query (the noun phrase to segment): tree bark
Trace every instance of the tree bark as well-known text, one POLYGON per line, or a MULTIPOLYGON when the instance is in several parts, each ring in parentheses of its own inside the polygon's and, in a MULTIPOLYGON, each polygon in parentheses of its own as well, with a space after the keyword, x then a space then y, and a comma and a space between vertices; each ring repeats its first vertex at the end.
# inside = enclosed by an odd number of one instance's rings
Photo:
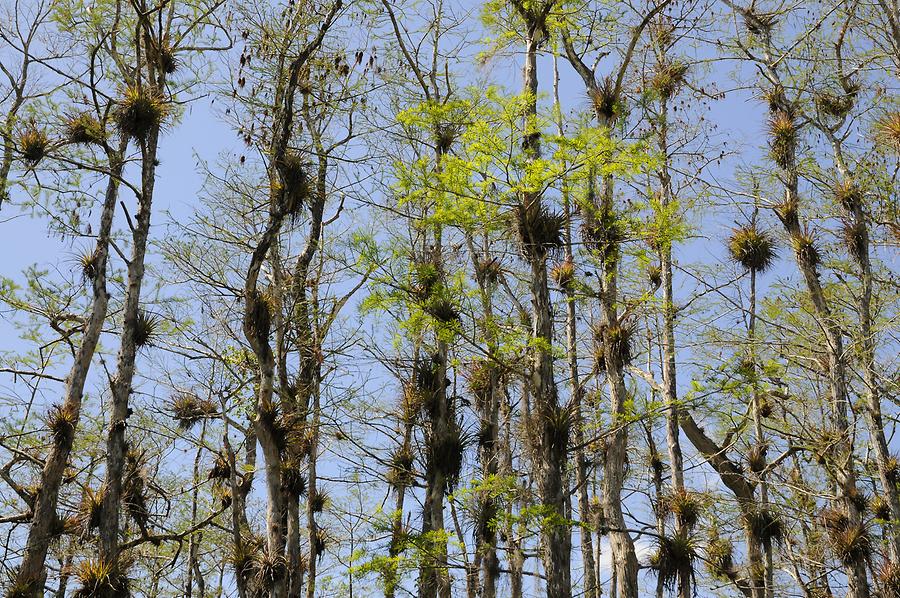
POLYGON ((92 304, 78 351, 67 378, 62 411, 71 415, 71 431, 55 440, 47 457, 41 475, 40 490, 34 500, 32 524, 28 531, 24 555, 16 576, 18 587, 32 587, 35 596, 42 596, 46 575, 46 557, 51 539, 50 530, 56 518, 59 493, 67 463, 73 446, 81 411, 85 384, 106 317, 109 298, 106 284, 110 237, 123 165, 122 156, 126 147, 122 143, 118 149, 108 151, 110 171, 101 212, 98 234, 93 255, 92 304))

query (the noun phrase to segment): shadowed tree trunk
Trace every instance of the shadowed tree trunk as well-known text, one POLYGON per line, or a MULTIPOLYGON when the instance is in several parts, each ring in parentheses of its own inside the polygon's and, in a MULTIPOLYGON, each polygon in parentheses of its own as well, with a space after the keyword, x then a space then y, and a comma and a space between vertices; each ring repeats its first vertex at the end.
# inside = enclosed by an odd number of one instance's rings
MULTIPOLYGON (((530 269, 528 280, 532 310, 532 323, 529 374, 527 380, 534 407, 530 417, 532 430, 529 436, 533 445, 538 495, 545 518, 541 531, 541 558, 546 579, 547 596, 551 598, 567 598, 571 596, 571 533, 567 519, 568 493, 565 482, 571 414, 559 404, 551 350, 553 339, 553 324, 548 282, 547 249, 532 239, 522 238, 522 253, 530 269)), ((540 45, 546 38, 546 20, 555 3, 547 0, 529 5, 516 1, 512 3, 525 25, 525 61, 523 73, 526 102, 522 148, 527 160, 540 159, 540 133, 536 126, 538 82, 537 58, 540 45)), ((529 223, 535 223, 547 215, 539 190, 527 190, 522 193, 517 210, 522 228, 528 233, 529 223)))

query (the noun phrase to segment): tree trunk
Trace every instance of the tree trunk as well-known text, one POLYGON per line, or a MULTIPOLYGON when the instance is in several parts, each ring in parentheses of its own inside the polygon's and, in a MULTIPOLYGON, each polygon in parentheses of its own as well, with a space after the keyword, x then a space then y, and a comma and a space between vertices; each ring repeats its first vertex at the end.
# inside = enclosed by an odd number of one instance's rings
POLYGON ((85 383, 107 313, 109 296, 106 287, 107 267, 110 237, 123 165, 122 157, 125 148, 123 143, 118 150, 109 151, 110 174, 106 187, 97 239, 92 259, 92 303, 78 351, 68 376, 60 415, 68 414, 70 429, 56 436, 41 473, 40 490, 34 500, 32 524, 28 531, 24 554, 16 576, 18 587, 31 587, 33 596, 42 596, 46 577, 46 558, 51 538, 50 531, 57 517, 57 505, 63 477, 73 445, 80 417, 85 383))
MULTIPOLYGON (((677 382, 676 381, 675 310, 672 274, 672 248, 670 242, 658 239, 661 267, 661 284, 663 289, 662 374, 667 417, 667 445, 672 476, 672 491, 677 494, 685 494, 683 457, 679 437, 677 382)), ((662 204, 664 209, 668 207, 673 199, 671 177, 669 170, 668 124, 668 106, 665 97, 661 103, 661 116, 658 131, 659 146, 662 157, 662 164, 658 174, 660 181, 662 204)), ((684 572, 680 572, 678 580, 678 590, 679 598, 691 598, 691 577, 684 572)), ((681 537, 687 537, 690 531, 680 517, 676 517, 675 533, 681 537)))
POLYGON ((137 352, 136 335, 139 326, 140 296, 145 267, 145 257, 149 233, 152 203, 154 190, 159 127, 155 127, 141 143, 141 187, 132 239, 132 250, 127 269, 127 286, 123 309, 123 329, 121 334, 115 374, 110 383, 111 399, 107 443, 106 472, 99 530, 101 560, 110 564, 118 558, 122 486, 127 446, 125 435, 128 418, 131 412, 129 402, 135 370, 135 361, 137 352))
MULTIPOLYGON (((546 518, 541 530, 541 557, 545 572, 548 598, 567 598, 571 596, 571 538, 569 526, 566 520, 567 490, 564 483, 569 431, 568 414, 559 406, 558 395, 553 369, 553 357, 550 350, 553 337, 553 325, 547 275, 546 254, 542 248, 524 246, 523 251, 530 268, 530 291, 532 306, 532 338, 537 341, 530 350, 530 373, 528 382, 534 401, 535 432, 533 436, 538 495, 546 518)), ((545 33, 542 23, 547 14, 536 15, 526 10, 519 10, 527 25, 524 77, 524 90, 529 99, 525 117, 526 123, 523 150, 529 159, 538 159, 540 155, 539 133, 531 130, 530 120, 537 116, 536 100, 538 88, 537 59, 538 46, 545 33)), ((533 190, 522 193, 520 211, 541 211, 541 196, 533 190)), ((550 10, 548 5, 541 10, 550 10)))

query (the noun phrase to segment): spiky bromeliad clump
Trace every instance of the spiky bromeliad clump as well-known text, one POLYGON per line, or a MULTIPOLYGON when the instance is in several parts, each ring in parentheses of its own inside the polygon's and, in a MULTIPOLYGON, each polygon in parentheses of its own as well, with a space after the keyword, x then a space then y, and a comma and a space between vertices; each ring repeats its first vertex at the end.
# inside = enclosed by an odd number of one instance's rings
POLYGON ((876 519, 885 522, 890 521, 892 517, 891 508, 889 502, 883 496, 877 495, 872 498, 870 504, 870 508, 872 513, 876 519))
POLYGON ((772 158, 779 167, 785 170, 792 168, 794 164, 798 138, 798 128, 794 117, 788 110, 778 109, 771 116, 768 123, 770 138, 770 154, 772 158))
POLYGON ((612 76, 604 78, 596 87, 591 88, 588 92, 588 99, 597 117, 602 120, 610 121, 614 119, 621 113, 622 109, 620 99, 616 91, 616 81, 612 76))
POLYGON ((218 479, 222 480, 230 478, 232 472, 230 460, 227 454, 221 451, 217 452, 211 468, 208 474, 208 479, 218 479))
POLYGON ((895 153, 900 154, 900 111, 892 111, 884 115, 876 121, 874 128, 874 138, 877 144, 885 149, 895 153))
POLYGON ((582 236, 586 246, 598 254, 607 263, 616 262, 620 253, 620 247, 625 238, 626 231, 624 222, 615 212, 607 211, 595 216, 586 217, 582 229, 582 236))
POLYGON ((103 488, 96 491, 87 486, 78 509, 78 521, 80 526, 88 532, 99 527, 103 500, 105 492, 103 488))
POLYGON ((298 458, 289 458, 282 463, 281 468, 281 488, 293 496, 302 496, 306 494, 308 486, 306 475, 304 473, 301 460, 298 458))
POLYGON ((871 540, 865 525, 861 523, 852 524, 848 522, 846 525, 829 529, 829 538, 833 553, 843 564, 848 565, 865 561, 868 557, 871 547, 871 540))
POLYGON ((91 281, 95 279, 98 273, 99 264, 98 263, 98 253, 95 249, 94 251, 86 251, 78 256, 77 261, 78 266, 80 267, 81 273, 85 281, 91 281))
POLYGON ((747 455, 747 462, 750 470, 754 473, 759 474, 764 470, 767 464, 767 451, 768 447, 764 442, 751 447, 747 455))
POLYGON ((670 590, 674 590, 679 579, 692 577, 694 573, 694 562, 697 556, 695 540, 689 536, 676 535, 671 537, 663 536, 657 539, 657 550, 651 558, 651 566, 657 573, 663 586, 670 590))
POLYGON ((45 132, 34 127, 29 127, 20 135, 19 142, 19 149, 25 161, 32 166, 36 166, 46 154, 50 144, 49 138, 45 132))
POLYGON ((822 113, 828 116, 839 119, 844 117, 852 110, 854 103, 854 96, 847 94, 837 94, 829 92, 823 92, 815 95, 815 101, 816 105, 822 113))
POLYGON ((38 589, 40 584, 38 580, 32 577, 24 580, 19 579, 17 567, 10 572, 10 582, 7 586, 4 594, 5 598, 33 598, 36 596, 40 596, 42 592, 38 589))
POLYGON ((264 541, 259 537, 250 533, 243 533, 241 539, 241 543, 233 543, 233 548, 229 560, 234 569, 236 576, 246 581, 252 580, 255 570, 255 557, 264 550, 264 541))
POLYGON ((552 267, 550 274, 552 278, 561 289, 568 289, 573 285, 575 278, 575 265, 571 260, 567 259, 552 267))
POLYGON ((329 494, 325 488, 317 488, 311 495, 309 498, 309 503, 313 512, 317 513, 321 513, 329 506, 331 499, 329 494))
POLYGON ((779 219, 783 222, 788 229, 791 229, 799 225, 799 203, 796 198, 797 197, 787 197, 782 201, 774 206, 774 210, 779 219))
POLYGON ((900 563, 886 560, 883 564, 878 572, 877 578, 882 589, 884 598, 896 598, 900 597, 900 563))
POLYGON ((172 74, 176 72, 180 64, 173 48, 167 45, 163 44, 156 50, 155 55, 156 62, 160 69, 167 74, 172 74))
POLYGON ((672 493, 661 498, 660 503, 660 509, 663 514, 671 514, 675 517, 679 524, 689 529, 693 529, 697 524, 703 509, 701 497, 695 493, 682 490, 683 491, 673 491, 672 493))
POLYGON ((483 405, 489 400, 492 387, 492 378, 495 374, 495 368, 488 360, 476 359, 470 362, 465 375, 468 388, 472 395, 476 400, 476 405, 483 405))
POLYGON ((126 565, 120 560, 106 561, 99 559, 88 559, 79 563, 75 570, 75 576, 80 584, 79 589, 74 592, 73 598, 125 598, 131 596, 130 581, 127 576, 126 565))
POLYGON ((445 324, 449 324, 460 320, 460 314, 455 302, 449 297, 439 294, 431 297, 424 303, 423 308, 427 314, 439 322, 445 324))
POLYGON ((857 260, 862 260, 867 250, 868 241, 867 230, 864 223, 857 220, 844 222, 841 229, 841 234, 845 244, 850 254, 857 260))
POLYGON ((147 492, 148 487, 147 474, 140 461, 131 461, 126 468, 122 486, 122 502, 128 513, 138 525, 140 529, 145 530, 150 517, 147 492))
POLYGON ((400 446, 391 455, 386 478, 389 484, 396 489, 403 489, 411 486, 415 479, 415 474, 413 469, 414 461, 414 456, 411 449, 405 446, 400 446))
POLYGON ((308 175, 306 165, 301 155, 292 151, 285 154, 281 159, 276 162, 276 166, 281 182, 281 207, 283 212, 292 218, 299 215, 304 205, 309 204, 313 191, 312 185, 308 175))
POLYGON ((273 554, 264 549, 258 552, 253 559, 252 568, 255 583, 259 588, 264 589, 270 588, 277 582, 285 578, 287 571, 287 567, 285 557, 280 554, 273 554))
POLYGON ((568 445, 571 429, 574 422, 574 415, 572 410, 568 407, 559 405, 555 406, 551 405, 541 412, 540 416, 542 425, 540 429, 542 430, 541 441, 557 452, 565 451, 568 445))
POLYGON ((853 213, 862 205, 863 194, 862 190, 853 178, 846 178, 837 182, 834 187, 833 192, 836 203, 849 213, 853 213))
POLYGON ((179 392, 173 397, 170 409, 173 416, 178 422, 181 429, 188 430, 201 420, 215 415, 218 411, 216 403, 208 399, 204 399, 191 392, 179 392))
POLYGON ((634 334, 634 329, 631 325, 607 324, 601 324, 595 331, 595 362, 599 372, 607 372, 612 365, 610 361, 611 356, 619 365, 628 365, 633 359, 632 339, 634 334))
POLYGON ((803 265, 809 267, 814 267, 819 264, 821 257, 817 247, 816 247, 812 233, 808 230, 802 230, 791 236, 791 243, 798 261, 803 265))
POLYGON ((745 269, 756 272, 763 272, 769 268, 777 257, 774 238, 768 231, 760 229, 754 225, 746 225, 733 230, 728 242, 728 248, 731 258, 745 269))
POLYGON ((77 409, 71 405, 52 405, 47 418, 47 424, 53 436, 54 441, 57 445, 61 445, 73 439, 78 419, 77 409))
POLYGON ((322 528, 317 528, 314 540, 314 554, 319 560, 324 553, 328 543, 328 536, 326 531, 322 528))
POLYGON ((452 491, 455 487, 462 470, 465 452, 468 441, 460 425, 452 421, 447 430, 443 433, 433 437, 429 444, 428 451, 429 464, 444 476, 447 488, 452 491))
POLYGON ((75 534, 78 530, 80 523, 77 516, 67 517, 56 516, 53 521, 49 533, 53 540, 58 540, 65 535, 70 535, 75 534))
POLYGON ((749 32, 755 35, 767 35, 773 28, 777 21, 774 13, 766 13, 755 11, 748 11, 744 13, 745 25, 749 32))
POLYGON ((67 139, 70 143, 102 145, 105 140, 105 133, 102 124, 90 114, 85 112, 70 117, 66 123, 66 133, 67 139))
POLYGON ((780 544, 784 537, 784 526, 781 519, 769 509, 761 509, 753 508, 743 514, 744 523, 751 535, 766 547, 771 546, 773 542, 780 544))
POLYGON ((777 84, 768 88, 764 89, 760 95, 760 99, 766 103, 770 114, 775 113, 781 110, 790 110, 790 109, 783 86, 779 84, 777 84))
POLYGON ((657 265, 649 265, 646 272, 647 279, 653 289, 657 289, 661 286, 662 282, 662 273, 661 268, 657 265))
POLYGON ((888 457, 885 463, 886 474, 889 481, 895 484, 900 483, 900 459, 896 456, 893 455, 888 457))
POLYGON ((442 123, 435 126, 434 135, 435 149, 441 154, 447 154, 451 149, 454 143, 459 136, 461 131, 459 126, 451 123, 442 123))
POLYGON ((116 114, 116 120, 119 128, 125 136, 138 141, 144 141, 151 132, 158 129, 162 124, 168 113, 168 107, 161 94, 152 87, 144 86, 131 86, 125 89, 123 96, 120 100, 116 114))
POLYGON ((264 345, 268 340, 269 335, 271 331, 271 319, 272 317, 269 305, 260 292, 254 291, 246 296, 245 319, 244 327, 259 345, 264 345))
POLYGON ((662 99, 668 100, 675 96, 681 88, 684 83, 689 67, 686 63, 679 61, 668 61, 658 64, 650 82, 650 86, 657 92, 662 99))
POLYGON ((154 344, 160 325, 160 318, 141 309, 137 313, 133 335, 133 340, 136 348, 150 347, 154 344))
POLYGON ((708 541, 705 552, 707 567, 714 578, 721 580, 727 579, 733 570, 733 547, 732 543, 725 539, 718 536, 715 536, 708 541))
POLYGON ((537 199, 533 198, 516 206, 513 211, 513 217, 516 231, 522 252, 528 258, 540 258, 563 246, 563 229, 565 222, 565 218, 563 214, 551 211, 537 199))
POLYGON ((493 258, 477 259, 475 265, 476 279, 488 285, 496 284, 499 280, 502 273, 502 264, 498 258, 492 257, 493 258))

